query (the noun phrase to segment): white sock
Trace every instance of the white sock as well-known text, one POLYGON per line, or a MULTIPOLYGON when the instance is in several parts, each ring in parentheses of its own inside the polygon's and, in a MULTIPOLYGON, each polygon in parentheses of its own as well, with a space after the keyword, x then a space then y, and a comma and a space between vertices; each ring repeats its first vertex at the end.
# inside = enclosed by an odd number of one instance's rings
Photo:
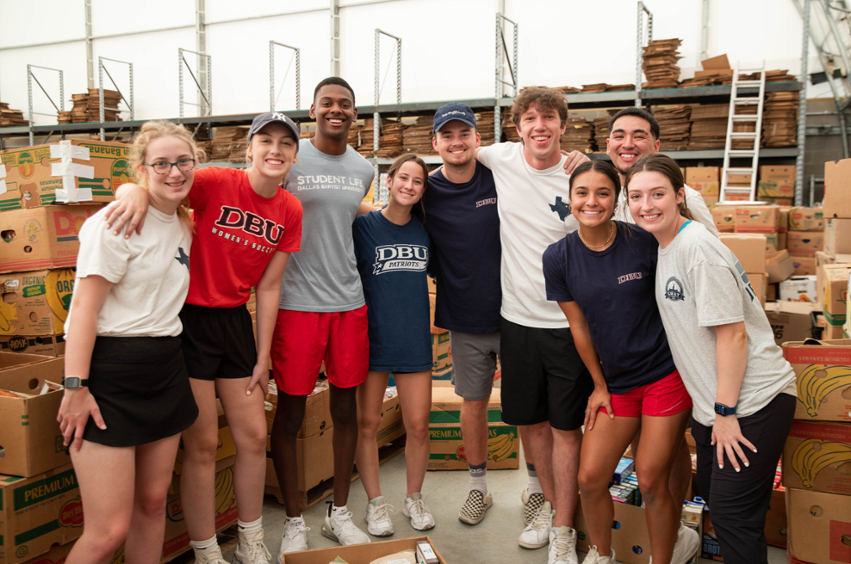
POLYGON ((303 525, 304 525, 304 521, 303 516, 299 516, 294 518, 290 517, 286 517, 286 523, 284 524, 295 523, 303 525))
POLYGON ((487 478, 487 462, 485 462, 480 465, 474 466, 468 463, 468 467, 470 476, 470 489, 481 491, 485 497, 488 493, 487 478))
POLYGON ((337 516, 339 514, 340 515, 344 514, 348 512, 347 507, 348 506, 338 506, 332 505, 331 515, 330 513, 329 517, 333 518, 337 516))
POLYGON ((214 535, 212 538, 204 541, 194 541, 190 540, 190 546, 193 548, 196 559, 201 556, 207 555, 220 547, 218 547, 217 537, 214 535))
POLYGON ((238 527, 240 540, 250 541, 254 539, 255 535, 262 530, 262 516, 254 522, 245 523, 238 519, 238 527))

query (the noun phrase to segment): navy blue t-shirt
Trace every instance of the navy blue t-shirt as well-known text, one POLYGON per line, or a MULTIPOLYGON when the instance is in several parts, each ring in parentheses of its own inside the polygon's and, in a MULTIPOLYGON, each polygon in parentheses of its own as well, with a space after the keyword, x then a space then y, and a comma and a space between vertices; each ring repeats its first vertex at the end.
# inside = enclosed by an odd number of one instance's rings
POLYGON ((609 248, 599 252, 587 249, 576 231, 548 247, 543 256, 543 264, 548 300, 562 302, 576 301, 585 316, 593 343, 601 363, 609 392, 615 394, 625 393, 636 387, 652 383, 672 373, 675 367, 659 312, 655 300, 655 273, 658 254, 658 243, 651 234, 631 224, 616 222, 618 229, 615 239, 609 248))
POLYGON ((436 278, 438 287, 435 312, 435 325, 448 330, 477 334, 499 332, 501 298, 500 267, 501 251, 497 197, 492 171, 477 162, 474 176, 468 183, 454 184, 447 180, 441 169, 429 177, 428 188, 423 198, 425 213, 425 227, 431 237, 434 252, 430 271, 436 278))
POLYGON ((429 237, 420 221, 414 217, 404 226, 395 225, 378 211, 358 216, 353 223, 353 235, 357 265, 362 281, 368 316, 368 331, 370 347, 370 371, 415 372, 430 370, 433 364, 430 337, 429 304, 426 274, 429 260, 429 237))

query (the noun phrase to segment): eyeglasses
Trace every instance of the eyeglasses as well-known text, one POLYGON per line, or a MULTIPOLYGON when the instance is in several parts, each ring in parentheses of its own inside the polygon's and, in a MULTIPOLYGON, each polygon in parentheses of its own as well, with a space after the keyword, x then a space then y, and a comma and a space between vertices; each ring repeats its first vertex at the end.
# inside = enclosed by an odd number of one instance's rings
POLYGON ((195 167, 196 163, 196 159, 183 159, 173 163, 164 161, 151 164, 147 163, 142 163, 146 166, 152 167, 155 172, 159 174, 166 174, 170 173, 172 167, 175 166, 182 172, 187 172, 192 171, 195 167))

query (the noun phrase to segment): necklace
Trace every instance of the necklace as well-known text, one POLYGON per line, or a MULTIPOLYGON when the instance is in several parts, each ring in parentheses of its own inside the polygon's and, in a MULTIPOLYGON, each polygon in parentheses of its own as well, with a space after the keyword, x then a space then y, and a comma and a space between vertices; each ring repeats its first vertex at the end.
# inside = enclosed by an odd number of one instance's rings
POLYGON ((577 230, 577 233, 580 239, 583 243, 588 249, 596 249, 601 248, 607 246, 610 242, 613 236, 615 228, 615 224, 613 221, 611 227, 609 236, 605 243, 595 246, 591 246, 586 243, 582 237, 580 230, 577 230))

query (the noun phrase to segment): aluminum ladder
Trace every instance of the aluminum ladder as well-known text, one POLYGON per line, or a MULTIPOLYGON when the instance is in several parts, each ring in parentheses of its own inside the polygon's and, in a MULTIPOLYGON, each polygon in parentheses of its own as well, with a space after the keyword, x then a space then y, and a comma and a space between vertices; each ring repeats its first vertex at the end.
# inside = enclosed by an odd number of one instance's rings
POLYGON ((738 64, 732 78, 731 93, 720 190, 719 191, 719 202, 729 201, 733 195, 747 195, 749 201, 756 201, 757 173, 765 92, 765 70, 764 65, 758 69, 739 69, 738 64), (750 186, 728 186, 729 177, 736 175, 750 175, 750 186), (753 140, 753 147, 748 149, 733 149, 732 144, 735 139, 753 140), (754 123, 754 132, 734 132, 734 125, 739 123, 754 123), (730 159, 746 159, 751 158, 751 167, 730 167, 730 159), (740 89, 758 87, 758 96, 741 96, 740 89), (750 106, 757 106, 757 114, 742 114, 736 110, 750 106), (758 80, 739 80, 741 72, 758 75, 758 80))

